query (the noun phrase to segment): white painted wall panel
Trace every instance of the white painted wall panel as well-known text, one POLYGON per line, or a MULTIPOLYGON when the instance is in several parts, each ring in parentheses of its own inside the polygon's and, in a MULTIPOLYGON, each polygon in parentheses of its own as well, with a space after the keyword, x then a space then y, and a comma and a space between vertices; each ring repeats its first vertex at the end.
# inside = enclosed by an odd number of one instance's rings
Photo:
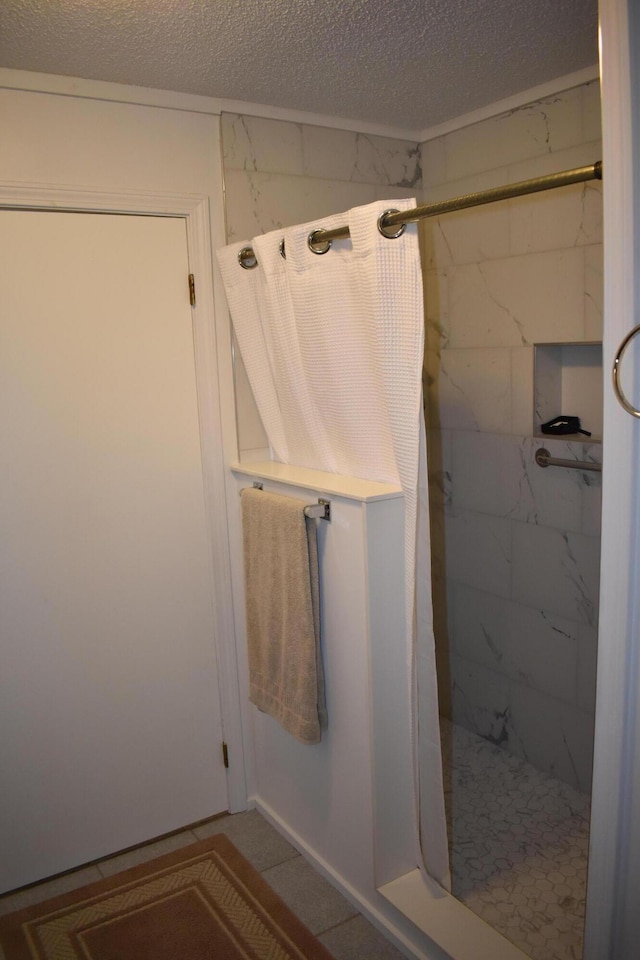
POLYGON ((127 190, 190 192, 205 192, 202 186, 212 184, 215 174, 216 148, 215 137, 217 118, 191 112, 15 90, 0 90, 0 127, 12 135, 3 137, 0 158, 0 174, 3 179, 127 190))
POLYGON ((25 884, 178 828, 227 809, 216 661, 211 578, 197 407, 185 223, 181 218, 130 217, 2 210, 0 216, 3 271, 0 287, 2 346, 0 365, 0 430, 3 462, 0 519, 2 529, 0 763, 2 770, 0 884, 5 889, 25 884))
POLYGON ((216 283, 216 268, 210 250, 225 243, 219 122, 217 114, 196 112, 206 106, 198 99, 191 111, 181 98, 114 85, 92 85, 80 80, 50 78, 20 72, 18 85, 12 71, 0 73, 0 117, 0 128, 8 134, 0 138, 0 190, 8 184, 18 185, 13 192, 7 189, 10 204, 15 202, 15 192, 24 194, 25 202, 60 204, 81 196, 83 188, 89 188, 87 207, 98 197, 97 209, 163 212, 189 211, 199 202, 206 215, 194 217, 190 255, 196 263, 198 302, 194 315, 200 415, 204 453, 211 553, 216 583, 215 619, 220 668, 225 678, 222 688, 225 734, 232 758, 229 776, 231 810, 246 808, 245 762, 234 638, 233 612, 226 600, 231 590, 226 512, 224 463, 237 457, 229 320, 224 296, 216 283), (137 101, 159 103, 163 106, 143 105, 137 101), (149 197, 147 206, 140 200, 149 197))
MULTIPOLYGON (((319 523, 319 557, 321 573, 321 612, 328 718, 328 728, 318 746, 305 746, 297 742, 271 718, 254 710, 253 723, 255 742, 257 799, 271 810, 358 889, 370 888, 373 876, 373 850, 372 761, 370 725, 371 710, 363 516, 363 504, 332 497, 332 523, 319 523)), ((316 502, 318 492, 298 490, 294 494, 306 503, 316 502)), ((274 488, 275 492, 291 495, 290 487, 274 488)))

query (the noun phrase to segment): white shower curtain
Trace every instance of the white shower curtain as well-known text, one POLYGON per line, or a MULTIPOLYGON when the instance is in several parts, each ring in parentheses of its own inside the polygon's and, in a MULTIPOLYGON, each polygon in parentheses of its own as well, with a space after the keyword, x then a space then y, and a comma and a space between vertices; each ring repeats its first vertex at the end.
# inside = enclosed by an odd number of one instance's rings
POLYGON ((253 393, 275 458, 283 462, 402 486, 405 504, 406 653, 413 664, 420 659, 420 742, 413 745, 420 774, 420 829, 426 869, 442 886, 450 887, 440 748, 429 565, 425 441, 421 394, 424 336, 421 269, 416 226, 410 224, 400 238, 387 239, 376 229, 379 216, 390 208, 406 209, 416 205, 412 200, 373 203, 311 224, 295 226, 254 238, 251 242, 259 266, 243 270, 237 257, 244 244, 232 244, 217 253, 236 335, 253 393), (332 229, 347 223, 351 239, 338 241, 323 255, 311 252, 306 239, 314 229, 332 229), (284 238, 286 260, 279 252, 284 238), (417 531, 422 543, 417 551, 417 531))

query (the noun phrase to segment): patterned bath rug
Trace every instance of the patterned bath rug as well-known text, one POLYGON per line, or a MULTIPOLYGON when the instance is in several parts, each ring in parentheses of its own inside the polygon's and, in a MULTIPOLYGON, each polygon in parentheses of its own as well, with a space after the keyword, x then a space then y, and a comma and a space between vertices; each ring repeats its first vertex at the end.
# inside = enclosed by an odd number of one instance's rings
POLYGON ((0 918, 0 942, 8 960, 179 960, 331 960, 330 954, 303 925, 226 837, 221 834, 69 893, 0 918))

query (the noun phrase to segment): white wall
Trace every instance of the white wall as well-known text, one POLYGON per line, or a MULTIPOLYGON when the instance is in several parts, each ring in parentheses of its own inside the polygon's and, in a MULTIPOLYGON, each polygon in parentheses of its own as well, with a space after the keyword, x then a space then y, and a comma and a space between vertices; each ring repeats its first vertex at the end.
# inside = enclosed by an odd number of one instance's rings
MULTIPOLYGON (((0 71, 0 128, 5 132, 0 147, 0 184, 5 196, 18 195, 27 203, 46 205, 53 194, 63 207, 71 196, 84 209, 95 200, 100 209, 133 210, 173 214, 198 208, 198 229, 190 255, 198 265, 196 280, 198 303, 193 316, 208 517, 212 532, 211 556, 215 593, 214 601, 225 737, 237 762, 229 777, 231 809, 238 809, 247 803, 232 610, 226 599, 231 592, 225 495, 224 449, 227 461, 236 458, 230 335, 225 301, 219 285, 214 284, 211 248, 225 243, 218 116, 179 108, 180 95, 172 98, 172 109, 124 101, 140 93, 117 85, 103 85, 102 95, 115 101, 13 88, 22 78, 13 71, 0 71)), ((46 87, 46 78, 34 77, 31 82, 46 87)), ((84 85, 68 82, 71 91, 84 85)))
POLYGON ((218 146, 216 117, 182 111, 33 92, 4 89, 0 91, 0 120, 3 129, 12 133, 3 137, 0 172, 4 180, 93 187, 105 190, 215 194, 217 190, 215 177, 218 146))
MULTIPOLYGON (((207 251, 225 243, 220 146, 219 116, 204 113, 83 97, 28 91, 2 86, 3 73, 0 69, 0 127, 5 133, 0 143, 0 182, 21 185, 114 193, 125 207, 127 194, 202 198, 208 208, 207 251)), ((215 331, 220 362, 222 419, 225 423, 225 400, 229 397, 232 410, 230 343, 224 296, 220 293, 221 320, 215 331)), ((115 98, 125 96, 129 88, 104 84, 115 98)), ((212 284, 210 271, 202 293, 212 284)), ((4 71, 13 79, 16 71, 4 71)))

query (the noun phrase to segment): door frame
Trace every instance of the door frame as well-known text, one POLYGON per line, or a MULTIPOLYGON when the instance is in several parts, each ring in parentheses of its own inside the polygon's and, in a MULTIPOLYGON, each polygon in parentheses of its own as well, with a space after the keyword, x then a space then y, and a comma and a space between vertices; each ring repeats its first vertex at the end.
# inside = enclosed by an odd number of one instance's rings
MULTIPOLYGON (((215 634, 212 639, 216 656, 223 736, 233 761, 227 771, 228 811, 236 812, 247 808, 247 781, 233 609, 230 600, 232 589, 226 493, 226 480, 221 403, 221 374, 218 357, 209 200, 205 195, 151 194, 100 191, 82 188, 0 181, 0 208, 62 212, 79 212, 181 218, 185 220, 189 264, 196 281, 196 302, 192 309, 195 370, 206 516, 208 529, 210 581, 215 634)), ((185 277, 185 296, 189 293, 185 277)), ((212 749, 219 746, 212 739, 212 749)))
MULTIPOLYGON (((640 731, 640 600, 637 587, 640 567, 640 425, 617 404, 609 377, 605 380, 604 411, 601 589, 591 832, 584 960, 629 960, 637 955, 637 939, 640 934, 637 894, 640 879, 640 731)), ((640 78, 640 20, 634 13, 634 0, 600 0, 600 24, 604 189, 604 317, 603 358, 605 372, 611 371, 616 351, 629 330, 639 322, 640 288, 640 181, 637 83, 640 78)), ((628 384, 635 369, 635 390, 630 395, 639 402, 640 344, 635 339, 624 362, 623 380, 628 384)))

